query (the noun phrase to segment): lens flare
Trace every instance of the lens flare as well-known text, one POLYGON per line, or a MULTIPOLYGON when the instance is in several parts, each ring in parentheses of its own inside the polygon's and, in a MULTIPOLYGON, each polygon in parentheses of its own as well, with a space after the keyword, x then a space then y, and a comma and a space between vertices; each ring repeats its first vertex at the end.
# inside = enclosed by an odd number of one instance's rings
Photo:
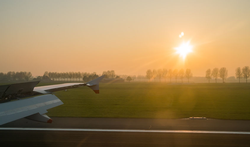
POLYGON ((179 38, 183 37, 184 36, 184 32, 181 32, 180 36, 179 34, 179 38))
POLYGON ((182 43, 179 47, 173 48, 177 51, 175 52, 180 55, 183 59, 184 61, 186 57, 188 53, 189 53, 193 52, 192 48, 194 48, 190 45, 190 41, 182 43))

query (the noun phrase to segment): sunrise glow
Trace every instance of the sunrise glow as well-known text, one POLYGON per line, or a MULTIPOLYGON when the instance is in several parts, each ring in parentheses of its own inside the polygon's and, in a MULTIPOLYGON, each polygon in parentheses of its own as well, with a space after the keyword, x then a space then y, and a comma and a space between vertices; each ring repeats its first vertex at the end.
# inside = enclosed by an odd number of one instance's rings
POLYGON ((179 54, 180 58, 181 56, 184 61, 186 57, 188 53, 189 53, 193 52, 192 48, 194 48, 190 45, 190 41, 186 42, 183 42, 179 47, 173 48, 177 51, 174 53, 179 54))

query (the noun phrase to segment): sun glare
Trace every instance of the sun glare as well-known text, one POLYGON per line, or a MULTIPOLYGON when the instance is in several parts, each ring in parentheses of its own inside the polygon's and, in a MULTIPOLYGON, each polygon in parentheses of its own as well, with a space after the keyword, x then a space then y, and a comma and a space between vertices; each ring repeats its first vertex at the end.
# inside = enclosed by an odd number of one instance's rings
POLYGON ((182 43, 179 47, 173 48, 177 51, 175 52, 180 55, 183 59, 184 61, 188 53, 193 52, 192 50, 192 46, 190 45, 190 41, 189 41, 187 42, 182 43))

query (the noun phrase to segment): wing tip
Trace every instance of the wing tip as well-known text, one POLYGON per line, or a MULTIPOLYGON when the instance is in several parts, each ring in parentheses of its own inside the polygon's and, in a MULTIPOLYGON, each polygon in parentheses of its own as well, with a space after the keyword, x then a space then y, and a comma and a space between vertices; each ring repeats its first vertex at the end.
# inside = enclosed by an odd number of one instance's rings
POLYGON ((92 90, 97 94, 99 94, 99 90, 92 90))
POLYGON ((52 123, 52 119, 50 119, 46 122, 48 123, 52 123))

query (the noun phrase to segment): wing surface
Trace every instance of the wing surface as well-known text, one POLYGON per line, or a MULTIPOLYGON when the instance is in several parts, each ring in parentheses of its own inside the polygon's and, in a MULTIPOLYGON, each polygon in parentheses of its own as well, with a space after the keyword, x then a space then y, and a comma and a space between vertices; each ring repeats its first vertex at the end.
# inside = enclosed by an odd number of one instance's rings
POLYGON ((63 102, 58 98, 54 95, 50 94, 46 95, 43 95, 25 99, 19 100, 3 103, 0 104, 0 125, 16 120, 22 118, 31 116, 36 114, 41 115, 45 114, 47 111, 49 109, 63 104, 63 102))
POLYGON ((71 88, 75 88, 79 86, 83 86, 86 84, 82 83, 65 83, 63 84, 58 84, 54 85, 42 86, 36 87, 35 86, 34 91, 39 93, 46 94, 56 91, 67 89, 71 88))
POLYGON ((12 100, 13 99, 15 99, 19 97, 24 97, 28 95, 32 95, 33 94, 33 90, 35 86, 40 82, 38 81, 31 81, 33 82, 18 83, 5 85, 1 85, 0 88, 0 103, 12 100))
POLYGON ((54 85, 35 87, 33 87, 39 83, 39 81, 35 81, 22 83, 13 84, 0 86, 0 125, 16 120, 21 118, 25 118, 34 120, 42 122, 46 122, 51 123, 52 121, 46 114, 48 109, 49 109, 63 104, 61 100, 51 93, 52 92, 66 89, 73 88, 80 86, 87 86, 91 88, 95 93, 99 93, 99 83, 105 76, 101 76, 89 82, 85 83, 67 83, 54 85), (19 100, 18 98, 22 98, 33 96, 36 94, 44 94, 42 95, 33 97, 19 100), (18 100, 13 100, 17 98, 18 100))
POLYGON ((66 89, 75 88, 79 86, 87 86, 91 88, 95 93, 99 93, 99 83, 104 77, 105 76, 100 76, 102 77, 99 77, 93 80, 86 83, 68 83, 52 85, 36 87, 35 86, 34 91, 39 93, 46 94, 56 91, 62 90, 66 89))

